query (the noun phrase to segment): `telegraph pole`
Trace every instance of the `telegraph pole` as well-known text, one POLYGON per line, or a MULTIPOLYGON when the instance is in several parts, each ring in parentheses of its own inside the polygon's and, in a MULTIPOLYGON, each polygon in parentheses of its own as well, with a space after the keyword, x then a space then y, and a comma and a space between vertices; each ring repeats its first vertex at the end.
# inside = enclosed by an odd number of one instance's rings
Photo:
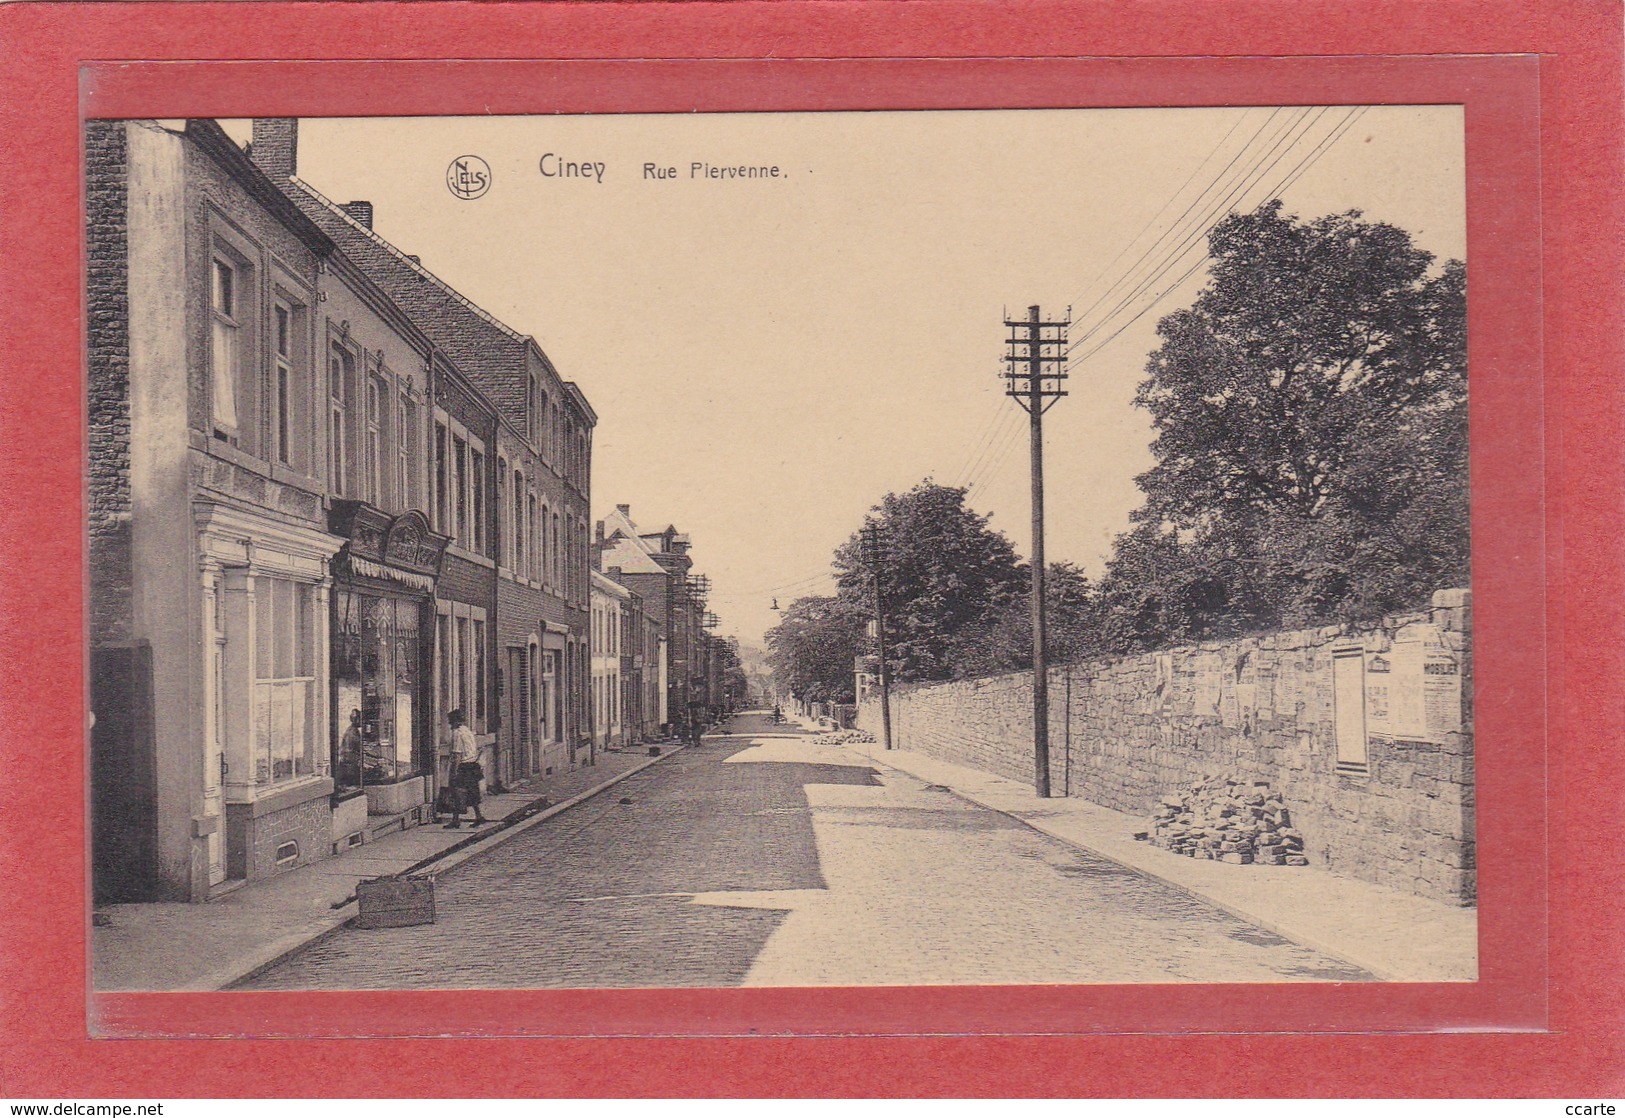
POLYGON ((871 522, 862 529, 862 549, 871 570, 874 594, 875 625, 878 652, 882 718, 882 736, 883 748, 889 750, 893 748, 891 717, 889 698, 889 674, 885 633, 885 618, 881 582, 881 574, 885 553, 884 529, 877 523, 871 522))
POLYGON ((1030 306, 1027 319, 1004 320, 1010 332, 1005 357, 1006 393, 1029 413, 1030 422, 1032 535, 1031 576, 1031 611, 1033 646, 1033 672, 1035 792, 1041 799, 1050 797, 1046 632, 1044 600, 1045 578, 1042 415, 1060 398, 1068 394, 1062 385, 1069 375, 1063 370, 1071 310, 1063 321, 1044 321, 1039 306, 1030 306))

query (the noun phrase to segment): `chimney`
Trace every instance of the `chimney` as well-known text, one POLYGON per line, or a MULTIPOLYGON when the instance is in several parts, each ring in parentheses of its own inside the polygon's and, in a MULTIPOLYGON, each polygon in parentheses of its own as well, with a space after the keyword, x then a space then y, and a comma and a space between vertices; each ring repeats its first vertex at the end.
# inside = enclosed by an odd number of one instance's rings
POLYGON ((373 206, 371 201, 358 201, 345 202, 341 208, 354 220, 369 230, 373 228, 373 206))
POLYGON ((605 540, 605 524, 602 520, 596 522, 596 541, 600 546, 604 544, 605 540))
POLYGON ((617 511, 625 518, 629 520, 630 518, 630 504, 617 504, 616 507, 617 511))
POLYGON ((255 118, 252 123, 250 157, 272 180, 280 182, 297 174, 297 140, 298 122, 296 118, 255 118))
MULTIPOLYGON (((407 259, 415 265, 421 265, 421 258, 419 255, 411 254, 405 254, 406 259, 407 259)), ((369 221, 368 226, 371 227, 369 221)))

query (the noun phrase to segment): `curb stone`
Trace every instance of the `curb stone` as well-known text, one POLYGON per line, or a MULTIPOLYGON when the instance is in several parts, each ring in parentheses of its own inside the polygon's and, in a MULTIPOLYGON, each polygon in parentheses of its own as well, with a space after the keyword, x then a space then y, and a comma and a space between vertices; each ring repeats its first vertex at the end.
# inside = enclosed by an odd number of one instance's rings
MULTIPOLYGON (((250 980, 279 963, 312 947, 350 924, 359 913, 353 893, 331 916, 322 917, 280 937, 251 955, 200 979, 184 988, 190 991, 211 991, 228 990, 250 980)), ((499 845, 686 749, 686 745, 676 744, 602 783, 547 808, 481 835, 474 835, 408 867, 412 873, 434 866, 439 874, 449 872, 475 856, 499 845)), ((508 817, 528 809, 520 807, 508 817)))

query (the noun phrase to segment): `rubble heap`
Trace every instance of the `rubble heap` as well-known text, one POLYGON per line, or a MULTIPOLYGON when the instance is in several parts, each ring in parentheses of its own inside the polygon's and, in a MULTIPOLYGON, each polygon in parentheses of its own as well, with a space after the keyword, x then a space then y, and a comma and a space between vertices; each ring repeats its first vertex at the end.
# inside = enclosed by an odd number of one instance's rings
POLYGON ((1282 798, 1263 781, 1245 782, 1219 774, 1194 782, 1179 791, 1163 796, 1151 815, 1149 830, 1136 833, 1135 837, 1178 854, 1238 864, 1307 865, 1301 834, 1290 827, 1290 816, 1282 798))
POLYGON ((875 742, 875 738, 866 731, 855 729, 848 729, 820 735, 817 742, 822 745, 839 745, 869 743, 875 742))

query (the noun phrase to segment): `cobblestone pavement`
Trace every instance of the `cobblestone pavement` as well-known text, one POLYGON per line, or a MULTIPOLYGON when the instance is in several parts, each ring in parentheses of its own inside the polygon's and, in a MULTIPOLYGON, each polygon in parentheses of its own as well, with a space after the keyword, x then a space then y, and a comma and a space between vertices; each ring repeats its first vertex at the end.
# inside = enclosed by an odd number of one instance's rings
POLYGON ((1366 972, 1242 922, 1182 892, 1106 861, 900 772, 877 773, 861 755, 748 715, 733 736, 711 738, 440 877, 434 926, 368 931, 345 928, 254 978, 245 988, 476 988, 995 983, 1365 981, 1366 972))

